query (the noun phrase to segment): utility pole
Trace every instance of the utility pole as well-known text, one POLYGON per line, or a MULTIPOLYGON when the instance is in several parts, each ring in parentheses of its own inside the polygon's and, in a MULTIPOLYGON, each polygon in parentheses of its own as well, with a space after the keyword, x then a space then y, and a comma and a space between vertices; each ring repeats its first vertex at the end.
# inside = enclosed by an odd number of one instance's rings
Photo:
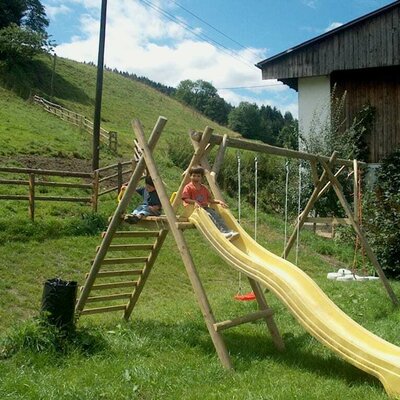
POLYGON ((95 106, 94 116, 93 133, 93 148, 92 165, 92 169, 95 170, 99 168, 100 135, 100 126, 101 112, 102 94, 103 80, 104 58, 105 39, 106 23, 107 0, 102 0, 101 9, 100 29, 98 54, 97 71, 96 93, 95 106))

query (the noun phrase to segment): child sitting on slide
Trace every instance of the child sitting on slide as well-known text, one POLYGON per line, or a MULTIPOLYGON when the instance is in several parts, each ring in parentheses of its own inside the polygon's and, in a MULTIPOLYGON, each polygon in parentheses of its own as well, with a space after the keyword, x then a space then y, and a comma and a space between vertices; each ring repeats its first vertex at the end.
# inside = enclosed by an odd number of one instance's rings
POLYGON ((222 218, 213 208, 209 207, 210 204, 219 204, 223 207, 228 208, 227 204, 220 200, 212 199, 208 188, 201 183, 204 176, 204 169, 201 167, 194 167, 189 170, 190 176, 190 181, 184 188, 182 194, 182 198, 184 206, 192 204, 196 207, 202 207, 208 214, 216 226, 225 237, 230 240, 238 236, 240 234, 229 229, 222 218))
POLYGON ((131 214, 127 214, 124 219, 126 221, 134 224, 144 217, 151 216, 159 216, 161 211, 161 202, 155 188, 151 177, 146 175, 145 180, 145 186, 137 188, 136 192, 143 197, 143 203, 133 210, 131 214))

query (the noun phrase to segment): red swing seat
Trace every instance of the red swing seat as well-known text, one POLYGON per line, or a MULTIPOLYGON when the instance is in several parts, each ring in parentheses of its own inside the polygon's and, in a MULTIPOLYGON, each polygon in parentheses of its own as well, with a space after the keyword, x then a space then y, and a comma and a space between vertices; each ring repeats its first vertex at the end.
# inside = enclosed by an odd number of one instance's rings
POLYGON ((234 296, 234 299, 240 301, 251 301, 256 299, 254 292, 248 292, 250 293, 242 294, 239 293, 234 296))

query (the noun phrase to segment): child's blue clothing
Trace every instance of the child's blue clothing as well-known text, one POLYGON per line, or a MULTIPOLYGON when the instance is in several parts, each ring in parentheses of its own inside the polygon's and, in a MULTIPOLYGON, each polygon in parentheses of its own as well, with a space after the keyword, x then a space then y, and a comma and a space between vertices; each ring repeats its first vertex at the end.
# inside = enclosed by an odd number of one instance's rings
POLYGON ((151 215, 156 216, 160 215, 161 209, 161 202, 157 193, 154 189, 154 191, 148 192, 145 187, 136 188, 136 192, 143 197, 143 203, 135 209, 132 213, 134 215, 142 215, 147 216, 151 215), (156 210, 149 209, 149 206, 159 206, 160 209, 156 210))

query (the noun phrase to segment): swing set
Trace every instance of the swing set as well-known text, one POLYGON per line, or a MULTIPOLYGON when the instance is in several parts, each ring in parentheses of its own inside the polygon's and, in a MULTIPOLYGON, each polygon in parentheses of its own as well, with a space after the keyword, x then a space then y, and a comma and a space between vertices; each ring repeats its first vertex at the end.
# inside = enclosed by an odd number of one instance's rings
MULTIPOLYGON (((264 293, 264 286, 276 295, 303 326, 318 340, 352 364, 376 376, 381 380, 389 394, 400 395, 400 349, 365 330, 334 305, 310 277, 286 260, 300 230, 306 221, 315 203, 329 188, 333 188, 347 215, 348 223, 353 227, 368 257, 375 268, 392 303, 398 307, 399 302, 365 236, 354 211, 345 197, 338 176, 346 168, 352 169, 357 161, 339 159, 336 152, 327 157, 214 134, 209 126, 202 132, 191 131, 189 136, 195 151, 172 201, 169 197, 152 153, 168 120, 160 116, 147 141, 140 120, 134 120, 132 124, 141 152, 132 175, 99 246, 76 305, 76 317, 107 312, 122 311, 124 318, 128 320, 138 300, 168 233, 172 234, 220 361, 225 368, 234 368, 221 332, 232 327, 258 320, 264 321, 274 344, 279 350, 283 350, 285 346, 264 293), (228 226, 240 234, 230 242, 220 233, 202 208, 197 208, 187 217, 177 215, 183 189, 190 179, 189 170, 194 166, 201 165, 205 170, 205 175, 214 198, 224 200, 216 179, 223 162, 225 152, 228 147, 236 149, 272 154, 310 162, 314 185, 314 189, 304 209, 298 216, 294 230, 286 242, 281 258, 262 247, 246 233, 230 212, 219 206, 215 206, 228 226), (184 234, 187 229, 196 229, 225 262, 246 275, 258 306, 258 311, 221 321, 217 321, 197 270, 184 234), (122 230, 117 229, 124 223, 124 215, 138 183, 146 168, 151 176, 160 199, 165 215, 142 219, 138 224, 122 230), (208 157, 214 146, 219 146, 213 166, 209 162, 208 157), (138 256, 138 251, 148 251, 148 256, 138 256), (96 293, 119 289, 119 291, 100 295, 96 293), (128 252, 130 256, 112 256, 128 252), (318 176, 317 165, 324 171, 318 176), (129 265, 127 269, 119 269, 121 265, 129 265), (125 243, 139 239, 140 243, 125 243), (316 303, 319 307, 318 312, 314 310, 316 303), (147 240, 155 240, 151 243, 143 243, 147 240), (115 305, 115 300, 124 302, 115 305)), ((257 157, 255 163, 255 183, 257 187, 257 157)), ((257 227, 257 217, 256 213, 255 232, 257 227)))

